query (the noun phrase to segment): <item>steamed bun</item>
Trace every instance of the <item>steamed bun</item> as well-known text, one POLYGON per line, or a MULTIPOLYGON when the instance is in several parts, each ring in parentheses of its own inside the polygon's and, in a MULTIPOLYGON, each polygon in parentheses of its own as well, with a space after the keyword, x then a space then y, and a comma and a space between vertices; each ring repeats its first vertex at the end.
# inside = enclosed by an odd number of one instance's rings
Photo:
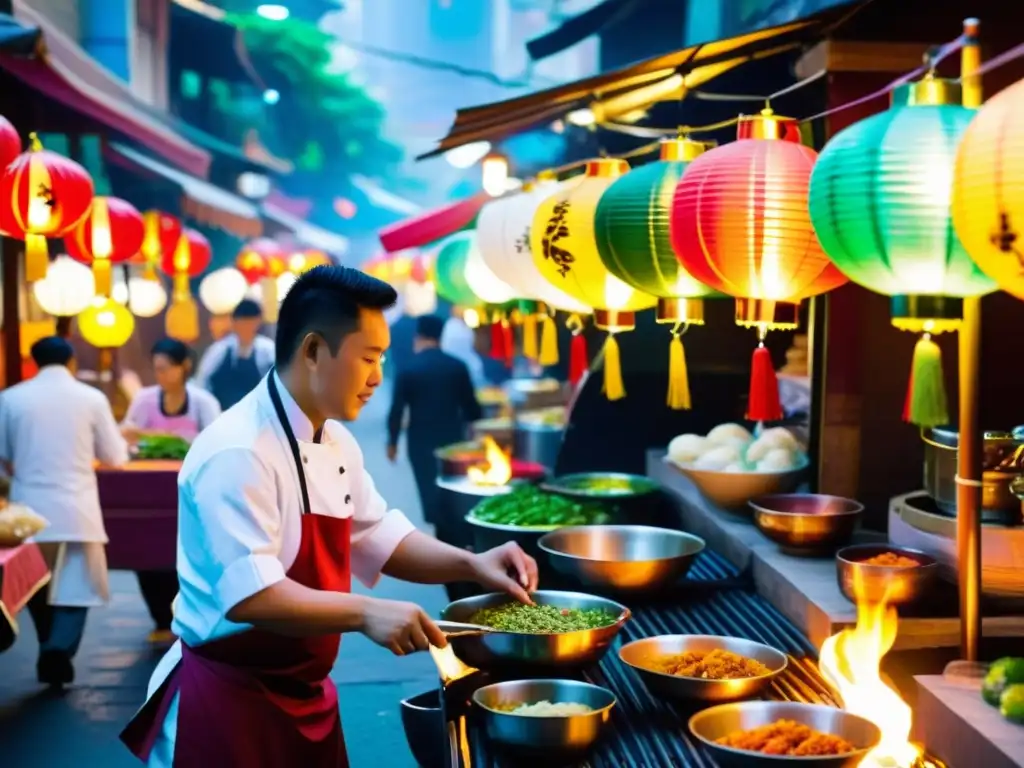
POLYGON ((726 467, 734 463, 739 463, 741 459, 740 450, 732 446, 719 446, 708 451, 699 457, 694 463, 694 468, 703 470, 722 471, 726 467))
POLYGON ((753 438, 750 432, 740 425, 733 423, 727 423, 715 427, 708 433, 707 437, 708 441, 716 445, 729 445, 738 447, 749 443, 753 438))
POLYGON ((710 447, 706 438, 695 434, 683 434, 674 438, 668 445, 668 457, 676 463, 685 464, 691 463, 710 447))
POLYGON ((774 427, 763 430, 757 441, 763 441, 775 448, 784 448, 794 452, 801 450, 801 445, 794 435, 787 429, 783 427, 774 427))
POLYGON ((797 463, 795 454, 791 451, 783 448, 775 448, 770 451, 761 459, 756 464, 758 471, 769 472, 777 472, 789 470, 795 467, 797 463))
POLYGON ((722 472, 735 473, 741 473, 747 471, 746 467, 742 464, 738 462, 735 462, 730 464, 723 468, 722 472))

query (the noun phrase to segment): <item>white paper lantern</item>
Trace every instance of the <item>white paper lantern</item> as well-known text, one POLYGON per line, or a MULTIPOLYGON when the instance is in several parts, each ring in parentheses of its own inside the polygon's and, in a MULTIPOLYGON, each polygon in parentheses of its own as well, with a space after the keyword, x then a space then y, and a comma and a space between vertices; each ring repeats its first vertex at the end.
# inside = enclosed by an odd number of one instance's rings
POLYGON ((485 262, 480 252, 476 236, 473 241, 468 253, 464 272, 467 284, 472 291, 484 304, 503 304, 517 298, 517 293, 513 288, 497 276, 485 262))
POLYGON ((44 279, 33 283, 33 291, 36 301, 43 310, 52 316, 61 317, 75 316, 89 307, 95 296, 95 281, 91 268, 61 254, 51 263, 44 279))
POLYGON ((201 282, 198 291, 201 302, 213 315, 226 315, 231 313, 246 296, 248 285, 243 275, 236 269, 232 267, 227 267, 210 272, 201 282))
POLYGON ((421 283, 410 281, 403 288, 403 306, 404 314, 411 317, 418 317, 434 313, 437 308, 437 299, 436 288, 433 282, 429 281, 421 283))
POLYGON ((529 243, 530 231, 535 213, 540 204, 556 192, 575 184, 578 180, 558 181, 538 181, 530 190, 493 201, 483 207, 477 221, 478 242, 481 256, 495 276, 511 287, 518 298, 540 301, 556 309, 579 314, 590 314, 591 309, 546 280, 534 264, 529 243))
POLYGON ((159 280, 152 280, 137 276, 131 276, 127 284, 128 300, 127 305, 132 314, 138 317, 145 318, 157 316, 167 306, 168 296, 166 289, 159 280))

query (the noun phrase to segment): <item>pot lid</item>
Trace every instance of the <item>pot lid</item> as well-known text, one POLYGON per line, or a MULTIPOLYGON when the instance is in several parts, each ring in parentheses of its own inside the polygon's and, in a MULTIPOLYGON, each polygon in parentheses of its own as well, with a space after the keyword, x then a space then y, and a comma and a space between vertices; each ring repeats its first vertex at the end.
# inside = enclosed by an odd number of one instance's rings
MULTIPOLYGON (((941 446, 956 449, 958 445, 958 430, 951 426, 943 426, 923 430, 923 437, 926 442, 931 442, 941 446)), ((1024 425, 1016 427, 1011 431, 1000 430, 984 431, 983 436, 986 443, 1016 442, 1024 442, 1024 425)))

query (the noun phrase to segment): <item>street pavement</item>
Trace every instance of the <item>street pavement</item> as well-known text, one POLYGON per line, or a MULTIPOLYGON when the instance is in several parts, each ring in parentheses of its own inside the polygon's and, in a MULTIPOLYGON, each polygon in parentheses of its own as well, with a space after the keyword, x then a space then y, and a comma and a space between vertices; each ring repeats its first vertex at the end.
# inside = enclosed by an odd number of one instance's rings
MULTIPOLYGON (((105 608, 93 610, 76 663, 76 683, 61 695, 50 694, 35 681, 36 638, 28 614, 21 615, 21 634, 13 647, 0 656, 0 765, 4 768, 126 768, 139 765, 121 745, 116 736, 144 698, 149 676, 159 657, 147 645, 146 636, 152 628, 133 573, 111 573, 111 603, 105 608)), ((405 743, 398 707, 399 699, 437 686, 437 671, 426 653, 398 659, 359 635, 346 636, 332 676, 338 685, 344 726, 352 768, 416 768, 405 743)), ((410 467, 403 456, 392 466, 385 457, 385 421, 391 393, 385 384, 375 396, 356 423, 349 425, 362 447, 367 467, 390 506, 404 510, 417 525, 424 526, 410 467)), ((442 587, 412 585, 386 578, 371 591, 374 596, 417 602, 431 615, 437 615, 446 602, 442 587)), ((357 592, 367 592, 357 583, 357 592)))

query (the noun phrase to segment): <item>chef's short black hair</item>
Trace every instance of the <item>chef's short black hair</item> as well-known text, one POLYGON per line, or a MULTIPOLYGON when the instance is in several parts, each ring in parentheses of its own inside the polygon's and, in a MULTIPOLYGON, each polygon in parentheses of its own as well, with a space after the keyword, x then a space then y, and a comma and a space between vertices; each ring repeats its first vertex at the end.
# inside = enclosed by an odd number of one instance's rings
POLYGON ((151 350, 151 357, 158 355, 162 355, 166 357, 176 365, 180 366, 185 364, 192 356, 192 351, 190 347, 182 341, 168 337, 158 340, 153 346, 151 350))
POLYGON ((445 323, 444 319, 436 315, 425 315, 417 318, 416 329, 416 335, 424 339, 435 341, 439 341, 442 335, 445 323))
POLYGON ((356 269, 334 265, 318 266, 300 275, 281 303, 277 324, 275 344, 276 364, 282 368, 290 363, 306 334, 313 332, 323 336, 332 355, 336 354, 344 337, 359 328, 359 315, 361 309, 384 310, 391 308, 397 302, 397 293, 391 285, 356 269))
POLYGON ((245 319, 258 318, 262 316, 262 310, 259 303, 252 299, 248 298, 243 298, 232 312, 232 319, 245 319))
POLYGON ((49 336, 36 341, 30 348, 30 354, 37 367, 41 368, 51 365, 60 365, 67 366, 74 356, 73 348, 67 340, 58 336, 49 336))

